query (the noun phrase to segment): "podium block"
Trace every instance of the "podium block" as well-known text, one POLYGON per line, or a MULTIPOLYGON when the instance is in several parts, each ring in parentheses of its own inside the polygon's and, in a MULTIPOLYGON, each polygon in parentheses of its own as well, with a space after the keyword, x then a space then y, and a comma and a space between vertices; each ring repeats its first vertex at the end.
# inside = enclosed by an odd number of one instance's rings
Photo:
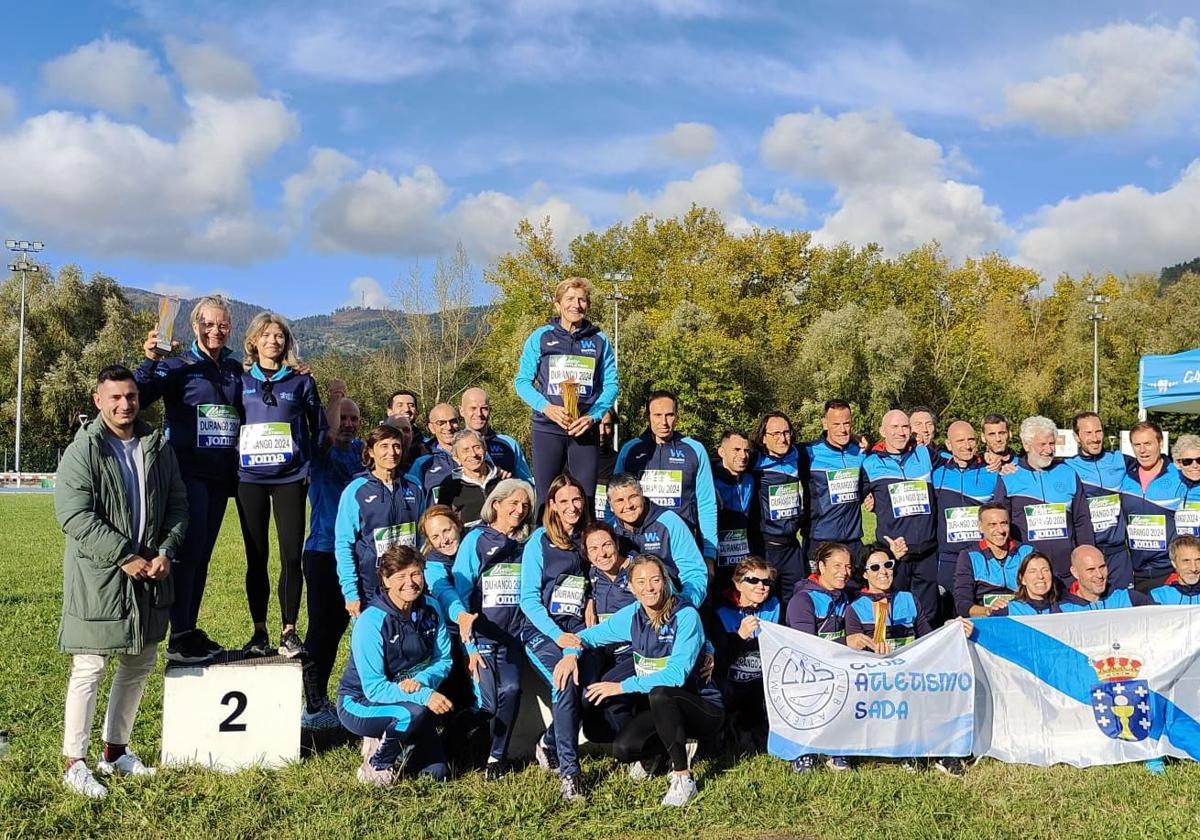
POLYGON ((161 766, 199 766, 232 773, 248 767, 278 767, 300 759, 300 720, 302 708, 302 667, 298 661, 277 656, 219 664, 170 666, 165 673, 161 766))

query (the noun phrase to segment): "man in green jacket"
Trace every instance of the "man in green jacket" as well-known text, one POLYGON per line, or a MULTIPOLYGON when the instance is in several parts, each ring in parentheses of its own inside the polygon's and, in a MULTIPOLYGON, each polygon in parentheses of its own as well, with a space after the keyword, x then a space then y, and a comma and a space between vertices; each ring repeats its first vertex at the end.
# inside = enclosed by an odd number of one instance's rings
POLYGON ((56 477, 55 511, 66 537, 62 617, 57 647, 74 656, 66 694, 63 750, 65 761, 64 785, 90 798, 101 798, 108 792, 87 767, 86 758, 98 691, 110 656, 118 658, 103 728, 104 750, 96 769, 103 775, 147 775, 153 773, 127 746, 147 677, 155 665, 158 644, 165 636, 173 594, 170 564, 185 535, 187 520, 186 492, 174 453, 160 433, 138 419, 138 389, 131 371, 116 364, 99 372, 93 399, 100 416, 83 426, 63 454, 56 477))

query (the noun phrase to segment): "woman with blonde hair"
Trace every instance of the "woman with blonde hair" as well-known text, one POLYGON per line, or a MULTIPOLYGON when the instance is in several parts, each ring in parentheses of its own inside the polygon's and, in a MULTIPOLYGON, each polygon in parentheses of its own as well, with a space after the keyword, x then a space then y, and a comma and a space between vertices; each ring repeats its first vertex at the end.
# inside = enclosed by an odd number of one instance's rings
POLYGON ((555 477, 567 471, 581 482, 590 501, 595 495, 599 449, 598 425, 615 403, 619 390, 616 358, 607 336, 587 319, 592 292, 591 281, 574 276, 558 283, 553 296, 556 315, 549 324, 537 328, 526 340, 514 384, 517 393, 532 409, 532 445, 534 476, 539 495, 538 504, 544 504, 546 491, 555 477))
POLYGON ((242 367, 227 346, 233 328, 229 300, 217 294, 199 298, 190 315, 195 341, 178 355, 167 356, 158 346, 157 328, 150 331, 142 347, 146 358, 135 371, 142 409, 163 399, 167 438, 178 459, 188 498, 188 533, 171 565, 175 592, 170 611, 171 631, 166 656, 169 661, 191 663, 207 661, 223 650, 197 624, 211 557, 230 497, 237 492, 238 447, 242 396, 242 367))
POLYGON ((298 361, 295 342, 288 320, 274 312, 259 312, 252 320, 245 335, 242 383, 242 422, 240 430, 237 505, 246 551, 246 593, 254 630, 244 649, 259 655, 273 654, 266 622, 270 590, 269 561, 269 525, 273 509, 280 556, 278 591, 282 627, 278 653, 292 659, 304 650, 296 628, 303 584, 302 558, 309 468, 316 448, 326 445, 327 421, 313 376, 295 371, 298 361))

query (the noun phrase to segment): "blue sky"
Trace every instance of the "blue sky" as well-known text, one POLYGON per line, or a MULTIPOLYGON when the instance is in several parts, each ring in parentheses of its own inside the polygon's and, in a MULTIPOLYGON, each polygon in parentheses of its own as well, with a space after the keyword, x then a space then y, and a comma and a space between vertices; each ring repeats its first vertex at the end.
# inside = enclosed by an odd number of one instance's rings
POLYGON ((192 294, 218 289, 298 317, 352 302, 413 306, 396 294, 396 280, 463 245, 480 269, 512 245, 512 230, 522 217, 550 218, 560 241, 646 212, 669 217, 697 203, 718 208, 733 232, 768 226, 813 230, 818 241, 880 242, 892 254, 936 238, 955 260, 996 249, 1052 278, 1060 273, 1149 271, 1200 255, 1199 35, 1186 3, 1160 4, 1154 12, 1117 3, 779 2, 564 0, 380 2, 86 2, 21 5, 21 39, 9 39, 0 91, 0 224, 7 236, 43 239, 51 265, 73 262, 136 286, 192 294))

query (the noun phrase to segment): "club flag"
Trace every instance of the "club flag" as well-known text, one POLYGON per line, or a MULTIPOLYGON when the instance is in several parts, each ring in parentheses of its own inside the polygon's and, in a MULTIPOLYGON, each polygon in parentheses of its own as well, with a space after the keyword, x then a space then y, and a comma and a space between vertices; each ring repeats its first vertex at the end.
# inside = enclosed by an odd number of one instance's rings
POLYGON ((892 757, 940 756, 968 756, 972 751, 975 688, 969 647, 960 624, 953 623, 888 655, 856 651, 840 644, 772 623, 763 623, 760 638, 761 661, 770 729, 768 747, 770 754, 789 760, 804 754, 892 757))
POLYGON ((1042 765, 1064 763, 1081 767, 1143 760, 1165 756, 1200 758, 1200 606, 1158 606, 1047 615, 975 619, 971 649, 976 668, 976 753, 1004 761, 1042 765))

